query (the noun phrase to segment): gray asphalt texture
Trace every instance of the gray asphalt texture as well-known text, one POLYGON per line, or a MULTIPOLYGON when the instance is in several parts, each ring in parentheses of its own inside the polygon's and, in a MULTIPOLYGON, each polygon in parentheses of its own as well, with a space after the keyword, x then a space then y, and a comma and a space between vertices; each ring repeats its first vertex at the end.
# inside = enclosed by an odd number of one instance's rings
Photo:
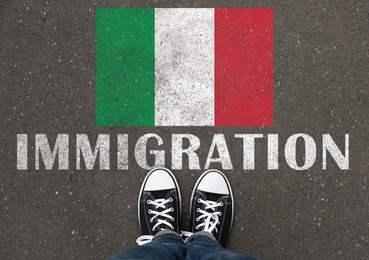
MULTIPOLYGON (((203 167, 213 133, 225 133, 231 151, 234 171, 225 171, 233 187, 236 204, 234 225, 229 239, 229 248, 239 253, 257 256, 263 259, 369 259, 369 203, 368 156, 369 94, 368 90, 369 70, 369 1, 324 0, 308 1, 213 1, 160 1, 118 0, 112 1, 0 0, 0 80, 1 148, 0 195, 0 259, 103 259, 119 250, 133 246, 139 234, 136 203, 141 183, 147 172, 137 166, 131 157, 129 171, 75 170, 74 162, 71 158, 71 171, 43 170, 16 171, 16 133, 29 133, 31 145, 35 133, 47 133, 51 141, 59 133, 69 133, 72 140, 75 133, 87 133, 93 139, 100 133, 111 133, 113 145, 116 133, 129 133, 131 148, 139 136, 153 131, 163 137, 167 156, 167 166, 170 167, 170 134, 175 133, 193 133, 201 138, 200 160, 203 167), (274 7, 275 25, 275 123, 273 127, 262 128, 248 127, 159 127, 155 128, 95 127, 95 10, 100 7, 274 7), (281 156, 280 170, 267 171, 265 142, 261 141, 257 148, 256 170, 245 172, 242 168, 242 143, 232 137, 236 133, 279 133, 281 146, 290 135, 299 132, 311 134, 320 148, 321 133, 329 133, 339 141, 345 133, 350 133, 350 171, 340 171, 332 158, 328 160, 327 170, 323 171, 321 165, 321 149, 318 149, 317 162, 309 170, 300 172, 290 169, 281 156)), ((174 172, 181 187, 183 198, 183 226, 188 228, 190 193, 197 178, 203 171, 183 170, 174 172)), ((74 159, 74 149, 71 143, 70 157, 74 159)), ((116 162, 113 155, 111 166, 116 162)))

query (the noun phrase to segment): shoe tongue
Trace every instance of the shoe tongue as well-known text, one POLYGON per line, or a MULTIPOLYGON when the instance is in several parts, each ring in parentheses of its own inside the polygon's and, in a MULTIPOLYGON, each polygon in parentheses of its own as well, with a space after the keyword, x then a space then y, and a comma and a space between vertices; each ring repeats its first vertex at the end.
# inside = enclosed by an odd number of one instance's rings
POLYGON ((169 197, 172 193, 173 189, 169 189, 167 190, 150 191, 147 192, 151 193, 151 196, 153 200, 162 199, 168 199, 169 197))
POLYGON ((206 192, 203 191, 203 195, 204 194, 206 200, 217 202, 219 198, 226 196, 227 195, 222 194, 218 194, 206 192))

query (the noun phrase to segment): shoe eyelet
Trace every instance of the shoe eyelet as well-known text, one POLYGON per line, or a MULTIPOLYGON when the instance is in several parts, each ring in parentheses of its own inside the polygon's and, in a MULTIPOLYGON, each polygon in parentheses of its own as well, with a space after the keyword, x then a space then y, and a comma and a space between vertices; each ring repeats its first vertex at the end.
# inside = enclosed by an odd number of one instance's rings
POLYGON ((219 212, 219 216, 222 216, 222 212, 219 212))
POLYGON ((197 230, 200 228, 197 226, 194 228, 197 230))
POLYGON ((201 219, 197 218, 196 217, 196 221, 199 221, 201 219))
POLYGON ((196 211, 199 212, 200 212, 200 208, 197 208, 196 211))
POLYGON ((201 199, 199 197, 197 201, 197 202, 201 203, 201 199))
POLYGON ((173 202, 173 198, 169 198, 169 202, 173 202))
POLYGON ((151 214, 152 212, 151 208, 150 210, 149 208, 148 213, 151 214))
POLYGON ((147 200, 147 204, 150 204, 151 200, 147 200))
POLYGON ((223 206, 225 204, 222 202, 221 201, 220 206, 223 206))
POLYGON ((174 210, 173 206, 172 208, 171 206, 170 211, 173 212, 174 210))
POLYGON ((151 223, 153 223, 153 220, 151 219, 148 221, 151 223))
POLYGON ((174 221, 176 219, 173 217, 171 217, 171 221, 174 221))

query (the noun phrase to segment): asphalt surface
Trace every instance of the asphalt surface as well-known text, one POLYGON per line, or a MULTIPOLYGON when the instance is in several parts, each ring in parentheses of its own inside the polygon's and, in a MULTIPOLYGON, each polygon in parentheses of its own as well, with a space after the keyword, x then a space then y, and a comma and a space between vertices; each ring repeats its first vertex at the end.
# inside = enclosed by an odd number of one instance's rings
MULTIPOLYGON (((236 204, 234 223, 229 242, 229 250, 266 259, 369 259, 369 203, 368 156, 369 94, 368 90, 369 70, 369 1, 305 1, 158 1, 120 0, 112 1, 0 0, 0 113, 1 117, 0 228, 0 259, 103 259, 120 250, 134 245, 139 232, 136 202, 141 183, 147 172, 139 167, 131 157, 128 171, 119 171, 113 167, 108 171, 88 170, 76 170, 73 142, 76 133, 87 133, 93 140, 100 133, 110 133, 113 145, 116 133, 129 133, 131 148, 138 138, 145 133, 157 133, 163 138, 167 164, 170 169, 170 138, 172 133, 196 134, 201 140, 200 163, 203 168, 213 133, 222 133, 226 136, 235 169, 225 171, 233 187, 236 204), (100 7, 274 7, 274 55, 275 115, 273 127, 156 127, 95 127, 95 10, 100 7), (239 139, 232 138, 235 133, 279 133, 281 150, 286 139, 291 135, 300 132, 307 133, 315 139, 318 149, 316 163, 308 171, 294 171, 287 165, 281 152, 279 170, 268 171, 266 165, 266 141, 259 141, 256 150, 256 165, 253 171, 242 171, 242 146, 239 139), (52 142, 58 133, 68 133, 71 139, 70 158, 70 170, 33 170, 34 135, 38 133, 46 133, 52 142), (330 157, 325 171, 321 168, 321 137, 323 133, 330 133, 342 148, 343 134, 350 134, 350 170, 342 172, 330 157), (19 171, 16 167, 16 134, 29 134, 29 149, 30 171, 19 171)), ((183 228, 188 227, 190 194, 197 178, 203 171, 184 169, 174 172, 181 187, 183 198, 183 228)), ((112 165, 117 162, 112 155, 112 165)))

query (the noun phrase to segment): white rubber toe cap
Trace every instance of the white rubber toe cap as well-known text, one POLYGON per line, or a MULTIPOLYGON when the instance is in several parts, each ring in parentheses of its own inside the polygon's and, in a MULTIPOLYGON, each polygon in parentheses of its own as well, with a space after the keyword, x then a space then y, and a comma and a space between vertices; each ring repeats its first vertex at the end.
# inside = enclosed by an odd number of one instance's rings
POLYGON ((172 189, 176 187, 176 185, 173 179, 169 173, 165 170, 161 169, 154 169, 147 177, 146 183, 144 187, 145 192, 146 191, 152 191, 163 190, 172 189))
POLYGON ((223 194, 227 195, 230 194, 230 190, 228 188, 227 182, 225 178, 221 173, 214 171, 210 171, 206 173, 205 173, 204 177, 201 179, 199 184, 197 188, 199 190, 206 192, 218 194, 223 194))

